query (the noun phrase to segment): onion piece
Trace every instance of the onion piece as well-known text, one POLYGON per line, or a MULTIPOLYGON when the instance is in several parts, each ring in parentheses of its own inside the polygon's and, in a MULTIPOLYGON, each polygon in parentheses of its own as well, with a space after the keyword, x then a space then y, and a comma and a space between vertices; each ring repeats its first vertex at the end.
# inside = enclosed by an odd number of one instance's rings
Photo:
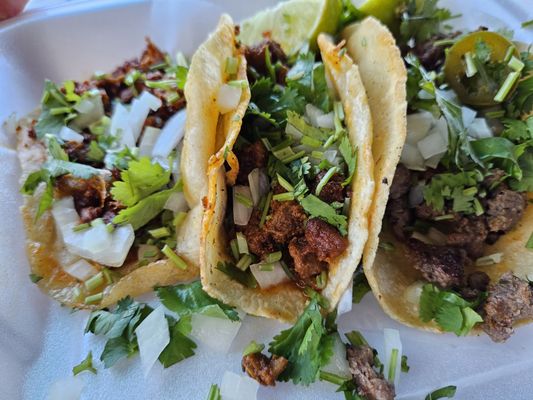
POLYGON ((139 97, 133 99, 129 112, 129 122, 134 140, 136 143, 140 135, 146 119, 150 111, 156 111, 162 106, 162 100, 147 91, 143 91, 139 97))
POLYGON ((153 149, 156 142, 161 133, 161 129, 149 126, 144 128, 139 145, 139 156, 146 156, 151 157, 153 149))
POLYGON ((492 137, 493 133, 490 127, 487 122, 485 118, 475 118, 467 129, 468 135, 473 138, 479 139, 492 137))
POLYGON ((322 110, 310 103, 307 103, 305 107, 305 114, 312 126, 318 127, 318 118, 325 114, 322 110))
POLYGON ((444 140, 440 133, 436 132, 430 134, 424 138, 417 142, 417 146, 420 153, 425 160, 426 160, 436 155, 443 155, 447 150, 447 145, 444 140))
POLYGON ((255 168, 249 173, 248 178, 253 205, 256 206, 258 205, 262 197, 268 193, 269 189, 269 181, 264 169, 260 168, 255 168))
POLYGON ((232 86, 227 84, 223 84, 219 89, 216 101, 218 107, 221 114, 227 113, 237 108, 242 94, 242 87, 238 86, 232 86))
POLYGON ((424 160, 417 147, 408 143, 405 143, 402 152, 400 160, 402 164, 403 164, 409 169, 413 170, 424 171, 425 167, 424 160))
POLYGON ((268 266, 273 270, 262 270, 262 268, 266 269, 265 267, 265 263, 254 264, 250 265, 250 269, 260 287, 263 289, 268 288, 289 280, 289 278, 285 272, 279 261, 268 264, 268 266))
POLYGON ((239 375, 229 371, 225 371, 220 388, 220 393, 223 400, 257 400, 257 392, 259 388, 259 383, 253 379, 243 375, 239 375))
POLYGON ((335 334, 334 339, 333 354, 330 359, 328 363, 322 369, 323 371, 331 373, 340 376, 344 378, 351 378, 351 374, 349 368, 348 362, 346 358, 346 345, 342 341, 339 334, 335 334))
POLYGON ((55 222, 56 228, 62 238, 67 250, 71 253, 107 266, 116 267, 120 267, 123 263, 133 243, 135 236, 133 229, 130 224, 117 227, 112 233, 107 232, 106 226, 103 224, 97 225, 81 231, 73 231, 74 226, 78 225, 80 221, 79 217, 75 209, 72 197, 66 197, 55 202, 52 208, 52 212, 55 222))
POLYGON ((203 315, 201 314, 193 314, 192 319, 192 327, 191 336, 195 338, 211 349, 219 353, 226 354, 229 350, 233 341, 237 334, 241 326, 241 321, 232 321, 227 318, 221 318, 203 315))
POLYGON ((333 129, 335 128, 334 121, 334 112, 330 112, 330 113, 322 115, 317 117, 316 126, 320 128, 333 129))
POLYGON ((417 113, 407 115, 407 133, 406 142, 412 145, 415 145, 422 139, 426 136, 435 120, 434 116, 430 112, 426 111, 422 111, 417 113))
POLYGON ((292 125, 288 123, 287 123, 285 131, 295 142, 300 140, 303 136, 303 133, 298 130, 297 128, 292 125))
POLYGON ((487 266, 497 264, 501 262, 503 258, 503 253, 499 252, 501 253, 495 253, 485 256, 476 259, 475 264, 477 266, 487 266))
POLYGON ((74 130, 66 126, 63 126, 59 132, 59 136, 63 141, 67 142, 72 141, 70 142, 82 143, 84 139, 83 135, 80 134, 74 130))
POLYGON ((440 161, 444 156, 447 153, 441 153, 443 154, 438 154, 434 156, 429 158, 430 159, 425 160, 425 165, 427 168, 431 168, 433 169, 437 168, 438 165, 440 161))
POLYGON ((337 315, 341 315, 349 312, 352 310, 353 302, 353 285, 350 284, 346 291, 345 291, 341 297, 337 306, 337 315))
POLYGON ((157 157, 166 159, 172 151, 173 151, 183 138, 185 130, 186 114, 186 109, 182 109, 172 116, 163 127, 152 151, 152 157, 157 158, 157 157))
POLYGON ((176 213, 183 211, 187 211, 188 209, 188 205, 185 199, 184 194, 183 192, 173 192, 169 197, 164 206, 164 209, 170 210, 176 213))
POLYGON ((384 328, 384 354, 385 358, 384 363, 384 376, 397 387, 401 371, 402 345, 400 338, 400 334, 398 330, 394 329, 384 328))
POLYGON ((477 113, 476 111, 468 107, 464 106, 461 107, 463 125, 466 128, 470 126, 476 117, 477 113))
POLYGON ((100 94, 98 90, 92 90, 89 92, 89 96, 80 101, 80 103, 75 106, 75 110, 79 112, 78 116, 72 120, 71 125, 77 129, 81 130, 87 127, 93 123, 99 121, 104 115, 104 108, 102 99, 100 94))
POLYGON ((81 259, 68 266, 63 268, 66 273, 79 280, 83 282, 87 280, 98 273, 98 270, 91 264, 83 259, 81 259))
POLYGON ((65 378, 57 380, 50 387, 48 393, 47 400, 79 400, 81 396, 83 389, 85 385, 84 380, 79 376, 70 376, 65 378))
POLYGON ((147 316, 135 330, 136 335, 139 348, 141 362, 144 372, 144 376, 146 377, 162 352, 170 341, 169 327, 164 312, 164 306, 160 305, 147 316))
POLYGON ((251 200, 253 203, 252 196, 250 190, 248 186, 237 185, 233 187, 233 209, 234 223, 237 225, 243 226, 247 225, 252 213, 253 209, 252 207, 248 207, 237 200, 236 195, 240 195, 251 200))
POLYGON ((329 149, 329 150, 324 151, 324 159, 325 159, 332 164, 335 164, 338 152, 338 151, 333 149, 329 149))
POLYGON ((416 281, 416 282, 408 286, 404 293, 404 297, 406 301, 410 303, 417 315, 420 301, 420 299, 425 282, 420 281, 416 281))
POLYGON ((110 126, 110 134, 118 138, 120 143, 121 144, 130 148, 134 147, 136 143, 135 139, 133 135, 129 120, 129 112, 127 108, 120 103, 116 103, 111 119, 110 126))

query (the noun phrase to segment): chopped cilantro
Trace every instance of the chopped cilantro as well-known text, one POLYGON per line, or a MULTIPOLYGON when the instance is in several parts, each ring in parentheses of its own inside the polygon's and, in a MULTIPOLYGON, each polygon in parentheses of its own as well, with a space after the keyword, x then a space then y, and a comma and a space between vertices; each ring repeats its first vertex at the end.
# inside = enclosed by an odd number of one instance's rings
POLYGON ((192 329, 190 316, 183 316, 176 322, 173 318, 167 317, 167 320, 169 324, 170 334, 170 339, 169 343, 160 354, 158 358, 165 369, 181 361, 194 355, 194 351, 197 347, 196 343, 190 339, 187 335, 189 335, 192 329))
POLYGON ((356 304, 360 303, 363 298, 367 293, 371 291, 371 289, 369 285, 366 277, 362 269, 360 267, 356 272, 354 276, 353 282, 353 286, 352 303, 356 304))
POLYGON ((420 299, 420 305, 419 316, 423 322, 428 322, 434 320, 443 331, 453 332, 458 336, 463 336, 469 333, 475 324, 484 320, 474 310, 478 302, 470 302, 463 299, 458 294, 451 291, 442 290, 432 284, 425 284, 420 299))
POLYGON ((93 364, 92 351, 90 351, 85 359, 82 361, 77 365, 73 367, 72 371, 74 376, 82 372, 83 371, 88 371, 94 373, 92 374, 97 374, 97 370, 93 367, 93 364))
POLYGON ((29 277, 32 283, 38 283, 41 279, 42 281, 43 277, 33 273, 31 273, 30 272, 29 277))
POLYGON ((402 355, 401 362, 401 371, 404 373, 408 373, 410 369, 410 367, 408 364, 408 358, 406 355, 402 355))
POLYGON ((343 135, 339 146, 339 150, 343 157, 348 167, 348 175, 346 179, 342 185, 348 185, 351 181, 356 169, 357 163, 357 156, 356 149, 351 143, 347 135, 343 135))
POLYGON ((527 242, 525 247, 530 250, 533 250, 533 232, 532 232, 527 242))
POLYGON ((222 399, 218 385, 214 384, 213 384, 210 389, 207 399, 208 400, 222 400, 222 399))
POLYGON ((250 270, 243 271, 239 269, 233 264, 228 262, 224 263, 225 262, 219 262, 216 268, 231 278, 235 280, 245 286, 251 288, 256 288, 258 284, 250 270))
POLYGON ((332 206, 324 202, 314 195, 310 194, 303 198, 300 202, 305 211, 313 217, 317 217, 323 219, 331 225, 337 227, 342 235, 347 235, 347 217, 344 215, 338 214, 332 206))
POLYGON ((289 362, 287 367, 279 377, 279 380, 284 381, 292 380, 296 384, 301 384, 308 385, 316 380, 319 376, 320 369, 327 364, 333 353, 334 333, 330 331, 326 325, 326 320, 322 316, 317 297, 313 297, 306 308, 293 327, 283 331, 275 337, 269 346, 269 353, 285 357, 289 362))
POLYGON ((444 398, 453 398, 455 395, 457 387, 455 386, 450 385, 436 390, 428 394, 425 398, 425 400, 436 400, 444 398))
POLYGON ((529 146, 528 143, 524 143, 524 147, 526 147, 523 154, 519 156, 518 161, 518 165, 520 169, 521 173, 521 180, 511 180, 510 185, 513 190, 531 192, 533 191, 533 146, 529 146))
POLYGON ((228 306, 213 298, 203 291, 200 280, 187 284, 182 284, 173 286, 159 287, 154 290, 165 307, 181 316, 188 315, 192 313, 198 313, 206 315, 227 318, 233 321, 239 321, 238 314, 233 307, 228 306))
POLYGON ((295 128, 299 131, 306 136, 320 141, 324 141, 328 139, 331 135, 333 131, 329 129, 323 129, 315 127, 307 123, 303 117, 292 111, 287 111, 287 123, 295 128))
POLYGON ((519 143, 526 140, 533 139, 533 116, 531 116, 524 121, 510 118, 505 118, 501 120, 505 128, 500 135, 500 136, 508 139, 516 143, 519 143))
POLYGON ((527 21, 525 21, 521 23, 521 27, 523 28, 527 28, 533 26, 533 19, 527 21))
POLYGON ((246 347, 243 352, 243 356, 246 356, 251 354, 260 353, 264 350, 265 346, 264 344, 259 344, 255 341, 251 341, 246 347))
POLYGON ((97 141, 93 140, 94 141, 91 141, 89 145, 89 149, 87 153, 87 159, 90 161, 96 162, 100 162, 104 160, 105 155, 105 151, 99 145, 97 141))
POLYGON ((70 102, 56 85, 56 84, 49 80, 46 80, 43 95, 41 102, 41 112, 34 129, 38 138, 43 138, 45 134, 58 135, 58 134, 62 127, 76 116, 76 114, 72 108, 74 104, 70 102), (65 112, 58 113, 58 109, 65 112))
POLYGON ((69 161, 68 155, 65 151, 61 146, 56 137, 50 134, 45 135, 47 147, 48 152, 53 159, 61 160, 65 161, 69 161))

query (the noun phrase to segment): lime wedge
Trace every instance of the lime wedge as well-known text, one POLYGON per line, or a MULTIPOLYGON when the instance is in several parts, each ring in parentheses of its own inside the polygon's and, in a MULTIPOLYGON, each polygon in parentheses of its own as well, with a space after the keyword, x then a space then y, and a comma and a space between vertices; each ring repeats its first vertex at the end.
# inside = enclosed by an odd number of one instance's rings
POLYGON ((393 25, 396 19, 396 10, 401 1, 402 0, 366 0, 357 8, 362 12, 367 15, 371 15, 375 17, 385 24, 389 26, 393 25))
POLYGON ((279 4, 275 7, 261 11, 252 17, 243 21, 240 25, 240 40, 247 45, 254 45, 264 40, 264 34, 269 34, 271 38, 279 43, 284 51, 289 55, 296 53, 307 43, 312 50, 316 49, 316 38, 320 32, 335 33, 341 12, 341 0, 291 0, 279 4))

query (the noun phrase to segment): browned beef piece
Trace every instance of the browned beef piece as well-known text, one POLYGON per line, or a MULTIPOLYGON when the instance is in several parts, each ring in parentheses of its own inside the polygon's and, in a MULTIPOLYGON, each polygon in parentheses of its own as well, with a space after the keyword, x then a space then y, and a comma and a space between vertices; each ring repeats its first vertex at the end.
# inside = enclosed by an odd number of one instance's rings
POLYGON ((276 251, 277 247, 270 233, 266 231, 264 227, 259 227, 259 223, 261 218, 261 211, 255 208, 247 225, 244 227, 243 232, 246 238, 249 249, 252 253, 262 258, 271 253, 276 251))
POLYGON ((395 173, 390 189, 389 197, 392 199, 398 199, 409 193, 411 186, 412 175, 409 169, 402 164, 398 164, 395 173))
POLYGON ((65 143, 64 149, 68 156, 70 161, 72 161, 92 166, 96 168, 102 168, 104 164, 100 161, 96 161, 88 159, 88 154, 90 147, 90 142, 96 139, 95 135, 87 132, 83 132, 81 133, 84 138, 81 143, 70 141, 65 143))
MULTIPOLYGON (((318 197, 325 202, 330 203, 334 202, 338 202, 343 203, 345 198, 345 189, 342 185, 345 178, 339 174, 334 174, 326 184, 322 188, 318 197)), ((315 177, 315 179, 311 182, 310 187, 311 192, 315 193, 317 186, 326 173, 326 171, 320 171, 315 177)))
POLYGON ((305 230, 305 238, 309 244, 317 254, 317 258, 321 261, 325 261, 329 263, 344 252, 348 246, 348 242, 347 238, 343 237, 336 228, 324 221, 318 218, 313 218, 308 220, 305 230))
POLYGON ((463 248, 467 253, 470 258, 475 259, 480 257, 484 254, 485 241, 489 232, 488 231, 484 218, 472 217, 463 217, 456 223, 454 223, 454 228, 452 232, 447 235, 447 245, 463 248))
POLYGON ((438 246, 426 244, 417 240, 411 239, 408 243, 409 248, 407 255, 415 268, 422 272, 423 277, 429 282, 433 283, 442 288, 448 288, 460 285, 463 279, 465 265, 468 261, 466 251, 460 248, 445 246, 438 246))
POLYGON ((533 316, 533 293, 531 287, 528 282, 520 279, 509 272, 501 276, 498 283, 490 285, 489 289, 489 293, 483 307, 484 317, 484 321, 482 325, 483 330, 496 342, 502 342, 509 338, 513 332, 513 323, 524 318, 529 318, 533 316))
POLYGON ((293 238, 304 234, 305 224, 307 217, 303 208, 295 201, 282 201, 273 206, 271 211, 270 218, 264 225, 265 231, 271 235, 275 242, 281 245, 286 245, 293 238))
POLYGON ((297 237, 292 239, 288 248, 294 263, 294 269, 298 277, 306 284, 315 285, 314 279, 312 279, 323 271, 327 270, 328 264, 325 262, 318 259, 315 250, 308 242, 305 237, 297 237))
POLYGON ((374 368, 374 355, 373 350, 367 346, 352 347, 350 345, 347 349, 347 357, 349 368, 356 385, 358 394, 368 400, 393 400, 395 396, 395 392, 394 385, 388 382, 381 373, 377 372, 374 368))
POLYGON ((412 211, 408 206, 408 200, 406 196, 396 199, 389 199, 387 206, 387 213, 389 217, 389 222, 396 237, 401 240, 405 239, 405 228, 412 223, 413 219, 413 215, 412 211))
POLYGON ((144 71, 148 71, 151 66, 163 63, 165 60, 165 54, 156 46, 153 43, 149 38, 145 39, 147 45, 141 56, 139 64, 140 68, 144 71))
POLYGON ((107 193, 105 181, 99 176, 95 176, 89 179, 82 179, 76 178, 70 175, 65 175, 60 177, 56 181, 56 187, 61 195, 73 196, 75 207, 83 223, 89 222, 102 215, 107 193))
POLYGON ((467 276, 466 285, 460 288, 459 291, 462 297, 468 300, 474 301, 478 299, 480 294, 486 291, 490 282, 490 278, 485 272, 479 271, 475 271, 467 276))
POLYGON ((248 185, 248 174, 256 168, 263 168, 267 166, 268 158, 268 151, 260 139, 252 144, 243 146, 243 147, 235 152, 239 162, 239 172, 237 178, 237 184, 248 185))
MULTIPOLYGON (((270 39, 266 39, 255 46, 247 47, 245 49, 245 56, 249 67, 253 67, 258 72, 262 74, 267 73, 266 58, 266 50, 267 47, 270 53, 271 63, 274 64, 278 61, 285 65, 287 58, 280 45, 276 42, 270 39)), ((279 83, 284 83, 284 76, 278 76, 277 79, 279 83)), ((287 74, 285 70, 283 75, 287 74)))
POLYGON ((446 210, 439 211, 435 210, 432 206, 428 205, 425 201, 420 204, 414 207, 414 211, 416 216, 418 219, 427 220, 433 220, 437 217, 447 214, 446 210))
POLYGON ((276 379, 285 369, 288 363, 288 360, 281 356, 274 355, 269 358, 261 353, 253 353, 243 357, 242 362, 242 368, 250 377, 254 379, 262 385, 269 386, 275 386, 276 379))
POLYGON ((487 224, 490 231, 503 234, 513 229, 523 216, 525 208, 527 207, 527 197, 525 193, 516 192, 508 189, 506 185, 502 183, 491 195, 486 204, 486 214, 487 224))
POLYGON ((459 35, 461 32, 455 32, 448 34, 443 34, 439 33, 428 40, 423 42, 416 43, 413 53, 417 56, 424 67, 429 70, 436 70, 444 64, 445 58, 445 50, 451 45, 442 45, 436 46, 435 41, 446 39, 451 39, 459 35))

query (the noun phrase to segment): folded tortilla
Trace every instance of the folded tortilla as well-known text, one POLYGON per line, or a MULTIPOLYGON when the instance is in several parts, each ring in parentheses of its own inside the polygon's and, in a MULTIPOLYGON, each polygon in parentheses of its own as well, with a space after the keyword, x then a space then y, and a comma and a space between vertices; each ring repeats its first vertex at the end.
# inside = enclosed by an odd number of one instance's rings
MULTIPOLYGON (((226 212, 228 189, 233 183, 238 170, 238 162, 234 164, 233 146, 241 128, 242 120, 250 98, 249 89, 245 89, 235 111, 219 116, 216 123, 212 121, 196 123, 211 127, 203 133, 209 137, 216 137, 215 142, 222 144, 209 162, 209 189, 204 212, 200 264, 202 284, 206 293, 228 304, 238 307, 250 314, 291 322, 295 320, 304 309, 307 299, 302 289, 292 282, 283 283, 267 289, 245 287, 216 268, 218 263, 230 260, 229 239, 223 223, 226 212), (224 164, 225 159, 232 169, 226 174, 224 164)), ((326 71, 339 94, 344 110, 346 123, 352 145, 357 148, 357 170, 351 183, 352 193, 348 225, 348 249, 329 266, 328 283, 321 293, 329 302, 331 308, 335 307, 341 296, 351 283, 353 274, 361 258, 368 231, 367 219, 374 187, 371 147, 372 139, 372 122, 366 94, 357 67, 350 58, 340 53, 340 47, 335 46, 327 36, 320 35, 318 41, 326 71)), ((234 26, 229 17, 224 16, 217 29, 199 51, 210 53, 204 57, 211 62, 203 64, 204 74, 212 74, 212 69, 223 68, 226 58, 225 54, 239 54, 240 66, 237 79, 246 80, 246 60, 235 45, 234 26), (224 52, 219 47, 225 47, 224 52)), ((221 79, 214 86, 214 94, 225 81, 221 79)))
MULTIPOLYGON (((394 319, 409 326, 437 332, 442 332, 434 322, 424 323, 419 317, 419 294, 423 280, 420 272, 414 269, 407 257, 407 249, 405 244, 398 241, 386 225, 381 227, 388 199, 390 186, 401 154, 406 135, 406 70, 399 50, 391 33, 376 19, 369 17, 363 21, 348 27, 342 34, 347 41, 348 52, 358 65, 367 92, 374 125, 373 155, 375 162, 375 176, 376 188, 370 217, 369 236, 363 256, 364 271, 375 296, 385 312, 394 319), (379 241, 393 243, 394 250, 388 251, 378 248, 379 241)), ((488 267, 468 267, 466 273, 470 273, 479 270, 488 274, 492 282, 498 282, 503 273, 510 272, 523 280, 533 275, 533 252, 525 248, 533 223, 533 207, 528 207, 522 219, 514 230, 501 237, 495 244, 486 248, 486 254, 503 253, 502 262, 488 267)), ((474 333, 480 330, 475 328, 474 333)), ((529 199, 533 197, 530 192, 529 199)))

